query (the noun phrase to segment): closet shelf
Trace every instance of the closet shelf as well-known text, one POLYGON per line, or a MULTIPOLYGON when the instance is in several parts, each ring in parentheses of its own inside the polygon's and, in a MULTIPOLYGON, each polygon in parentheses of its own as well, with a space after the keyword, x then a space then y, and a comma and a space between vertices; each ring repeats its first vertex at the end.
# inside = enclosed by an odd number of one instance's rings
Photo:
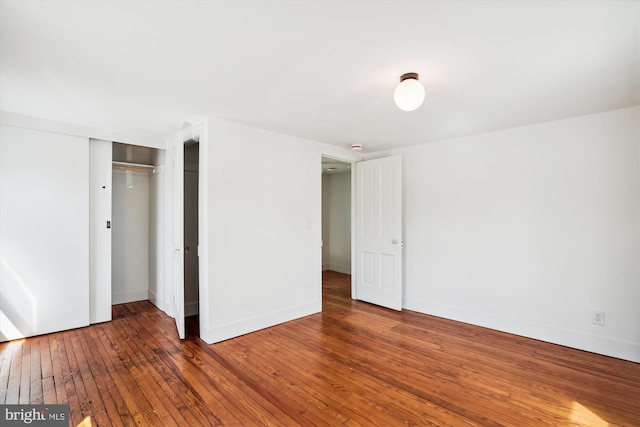
POLYGON ((152 173, 155 167, 154 165, 150 165, 133 163, 116 161, 112 161, 112 169, 124 170, 128 170, 142 172, 152 173))

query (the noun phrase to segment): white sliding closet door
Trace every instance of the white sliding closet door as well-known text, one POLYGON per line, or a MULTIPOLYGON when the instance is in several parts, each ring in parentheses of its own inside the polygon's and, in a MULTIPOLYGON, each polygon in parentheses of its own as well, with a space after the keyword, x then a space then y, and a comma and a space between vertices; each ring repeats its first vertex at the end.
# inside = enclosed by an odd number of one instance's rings
POLYGON ((89 144, 86 138, 0 125, 0 341, 42 334, 89 325, 89 144))

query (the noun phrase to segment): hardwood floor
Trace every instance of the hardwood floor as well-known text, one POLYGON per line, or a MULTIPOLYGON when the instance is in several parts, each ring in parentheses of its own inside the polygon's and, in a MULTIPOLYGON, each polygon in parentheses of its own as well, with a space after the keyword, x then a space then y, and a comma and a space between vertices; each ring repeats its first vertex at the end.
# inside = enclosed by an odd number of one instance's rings
POLYGON ((323 313, 314 315, 210 346, 195 337, 178 341, 173 321, 147 301, 114 306, 113 321, 84 328, 0 344, 0 403, 69 403, 72 425, 163 425, 186 426, 211 425, 242 426, 267 425, 360 425, 515 426, 568 425, 594 426, 609 425, 640 426, 640 365, 408 311, 396 312, 349 299, 349 275, 325 272, 323 313))

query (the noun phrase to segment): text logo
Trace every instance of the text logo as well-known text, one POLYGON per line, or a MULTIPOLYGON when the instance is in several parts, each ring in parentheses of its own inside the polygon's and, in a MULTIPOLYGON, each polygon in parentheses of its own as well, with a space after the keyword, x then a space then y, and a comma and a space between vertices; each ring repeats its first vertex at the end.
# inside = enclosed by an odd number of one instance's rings
POLYGON ((69 418, 69 405, 0 405, 0 424, 7 427, 14 426, 60 427, 67 427, 69 418))

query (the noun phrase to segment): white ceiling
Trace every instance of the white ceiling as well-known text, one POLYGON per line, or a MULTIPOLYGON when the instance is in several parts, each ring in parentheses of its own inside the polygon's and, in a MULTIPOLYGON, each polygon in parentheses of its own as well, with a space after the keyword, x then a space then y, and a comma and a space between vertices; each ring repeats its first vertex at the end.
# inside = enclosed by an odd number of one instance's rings
POLYGON ((640 2, 636 0, 572 1, 194 1, 0 1, 0 109, 75 124, 161 137, 174 133, 186 121, 212 116, 344 147, 361 142, 367 151, 410 145, 609 110, 640 104, 640 2), (427 92, 422 108, 408 114, 393 106, 393 91, 402 73, 418 72, 427 92))

